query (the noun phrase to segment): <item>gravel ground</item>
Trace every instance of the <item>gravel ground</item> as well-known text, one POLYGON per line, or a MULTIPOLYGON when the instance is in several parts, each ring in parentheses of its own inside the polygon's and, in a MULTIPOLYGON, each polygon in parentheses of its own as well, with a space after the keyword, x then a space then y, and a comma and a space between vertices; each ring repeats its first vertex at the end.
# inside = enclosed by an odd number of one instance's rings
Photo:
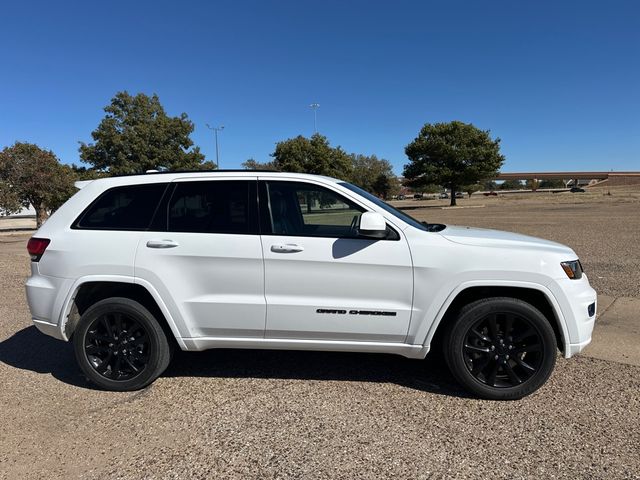
MULTIPOLYGON (((559 360, 551 380, 536 394, 516 402, 489 402, 466 397, 437 360, 417 361, 394 356, 301 352, 229 351, 178 353, 167 373, 149 388, 135 393, 100 392, 89 387, 76 366, 70 345, 42 335, 31 326, 22 286, 28 271, 28 258, 24 250, 25 236, 1 236, 0 241, 0 386, 0 478, 446 478, 640 478, 640 367, 581 357, 559 360)), ((430 220, 515 230, 569 243, 579 254, 600 293, 638 297, 638 203, 594 201, 588 208, 570 204, 537 205, 529 200, 520 204, 497 200, 483 209, 424 210, 419 213, 430 220)))

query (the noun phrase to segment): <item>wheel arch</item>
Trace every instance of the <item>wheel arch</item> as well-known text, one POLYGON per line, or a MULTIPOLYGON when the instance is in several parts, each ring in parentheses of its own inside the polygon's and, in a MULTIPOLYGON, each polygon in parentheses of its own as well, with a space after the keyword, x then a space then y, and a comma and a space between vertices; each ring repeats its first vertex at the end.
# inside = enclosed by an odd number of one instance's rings
POLYGON ((437 317, 427 335, 424 345, 429 345, 431 350, 441 345, 441 338, 447 326, 453 321, 462 307, 478 299, 494 297, 511 297, 524 301, 534 306, 547 318, 555 333, 558 349, 567 357, 569 352, 566 347, 569 342, 569 335, 565 320, 559 305, 552 293, 545 286, 526 282, 516 284, 475 283, 461 286, 452 293, 440 310, 437 317))
POLYGON ((77 281, 72 288, 71 293, 65 303, 60 324, 62 328, 65 339, 70 339, 82 314, 92 305, 101 300, 112 297, 124 297, 138 302, 150 311, 158 320, 168 338, 175 342, 182 350, 186 349, 178 328, 171 314, 157 292, 149 285, 143 285, 129 277, 87 277, 77 281))

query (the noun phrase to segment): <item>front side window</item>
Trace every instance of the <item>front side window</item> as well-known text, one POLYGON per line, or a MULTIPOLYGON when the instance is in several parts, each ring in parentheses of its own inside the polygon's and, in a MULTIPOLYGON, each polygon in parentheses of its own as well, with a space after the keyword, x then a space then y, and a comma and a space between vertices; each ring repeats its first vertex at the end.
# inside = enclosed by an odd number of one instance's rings
POLYGON ((251 192, 255 190, 255 181, 241 181, 221 180, 219 181, 200 181, 178 182, 168 206, 168 230, 175 232, 213 233, 239 234, 256 233, 255 218, 255 199, 251 192))
POLYGON ((332 237, 341 238, 357 237, 357 229, 360 217, 364 209, 333 191, 316 185, 297 182, 275 182, 267 182, 266 189, 266 194, 268 201, 268 214, 263 215, 263 232, 279 235, 332 237))
POLYGON ((73 228, 82 229, 125 230, 144 230, 148 228, 155 211, 166 188, 167 183, 155 183, 153 184, 135 185, 112 188, 103 193, 95 202, 90 205, 75 223, 73 228))

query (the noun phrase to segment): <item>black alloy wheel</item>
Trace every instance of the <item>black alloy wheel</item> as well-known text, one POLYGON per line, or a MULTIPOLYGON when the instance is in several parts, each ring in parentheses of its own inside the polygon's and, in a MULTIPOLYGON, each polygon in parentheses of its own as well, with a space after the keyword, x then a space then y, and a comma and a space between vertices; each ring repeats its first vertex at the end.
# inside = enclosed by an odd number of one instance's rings
POLYGON ((519 385, 531 378, 540 369, 544 355, 544 348, 541 336, 533 323, 526 318, 510 312, 503 313, 491 313, 478 321, 468 330, 464 340, 463 353, 465 363, 471 374, 479 381, 489 386, 500 388, 511 387, 519 385))
POLYGON ((444 339, 443 347, 445 359, 452 374, 467 390, 483 398, 498 400, 519 399, 537 390, 546 382, 554 368, 557 354, 557 344, 554 331, 549 321, 540 311, 530 304, 518 299, 506 297, 496 297, 478 300, 462 308, 455 320, 449 324, 444 339))
POLYGON ((119 381, 129 380, 142 373, 147 366, 149 358, 150 345, 149 336, 144 326, 134 318, 124 313, 117 312, 103 314, 93 321, 85 336, 84 350, 88 360, 97 373, 106 378, 119 381))
POLYGON ((99 387, 109 390, 120 391, 138 390, 153 382, 167 367, 171 358, 172 346, 158 320, 141 304, 128 298, 112 297, 100 301, 91 306, 83 313, 73 334, 74 351, 78 364, 88 379, 99 387))

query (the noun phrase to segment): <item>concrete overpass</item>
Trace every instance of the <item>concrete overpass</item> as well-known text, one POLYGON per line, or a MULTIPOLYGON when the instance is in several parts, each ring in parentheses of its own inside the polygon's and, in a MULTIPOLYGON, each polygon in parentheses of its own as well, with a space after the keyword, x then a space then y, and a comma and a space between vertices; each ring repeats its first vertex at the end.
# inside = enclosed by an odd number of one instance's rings
POLYGON ((544 180, 562 180, 567 184, 573 182, 574 186, 579 180, 590 180, 605 181, 615 180, 615 184, 633 184, 640 183, 640 171, 632 172, 617 172, 589 171, 577 172, 563 171, 559 172, 501 172, 494 180, 531 180, 535 181, 544 180))

